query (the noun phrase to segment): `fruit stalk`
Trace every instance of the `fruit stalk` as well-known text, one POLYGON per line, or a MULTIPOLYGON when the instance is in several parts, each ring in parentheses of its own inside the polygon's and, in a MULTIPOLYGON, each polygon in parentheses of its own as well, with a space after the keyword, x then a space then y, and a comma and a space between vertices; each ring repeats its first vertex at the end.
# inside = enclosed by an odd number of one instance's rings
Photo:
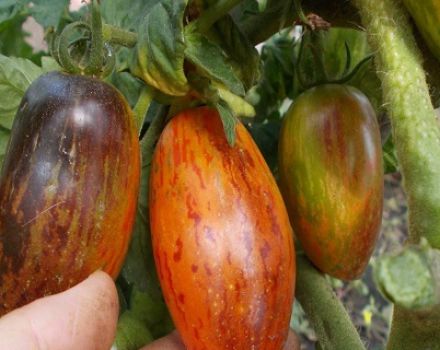
POLYGON ((365 349, 359 336, 347 313, 327 282, 324 276, 314 268, 304 255, 297 254, 297 279, 295 295, 310 320, 319 340, 322 349, 335 350, 340 349, 361 350, 365 349))

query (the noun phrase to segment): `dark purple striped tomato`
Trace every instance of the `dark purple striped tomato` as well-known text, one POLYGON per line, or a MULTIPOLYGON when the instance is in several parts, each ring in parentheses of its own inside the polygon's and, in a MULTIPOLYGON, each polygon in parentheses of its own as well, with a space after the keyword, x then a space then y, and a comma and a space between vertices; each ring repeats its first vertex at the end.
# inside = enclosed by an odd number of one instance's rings
POLYGON ((0 315, 40 297, 62 291, 80 282, 97 269, 101 269, 116 277, 126 254, 134 220, 138 192, 140 169, 139 143, 131 112, 123 96, 113 87, 96 79, 53 72, 42 76, 32 83, 22 101, 14 121, 10 142, 4 161, 0 183, 0 315))
POLYGON ((374 110, 366 97, 359 91, 351 87, 339 85, 325 85, 310 89, 296 99, 286 115, 282 127, 279 144, 279 168, 281 185, 294 230, 306 254, 319 269, 335 277, 348 280, 359 277, 364 270, 373 251, 381 225, 383 194, 383 171, 380 133, 374 110))
POLYGON ((295 258, 290 223, 281 195, 270 171, 256 145, 242 124, 238 124, 236 129, 237 139, 234 148, 228 145, 218 113, 214 110, 205 107, 188 110, 177 115, 168 123, 157 145, 152 164, 150 183, 150 214, 154 256, 164 296, 173 318, 188 350, 260 349, 269 350, 280 350, 285 342, 288 332, 293 299, 295 275, 295 258))

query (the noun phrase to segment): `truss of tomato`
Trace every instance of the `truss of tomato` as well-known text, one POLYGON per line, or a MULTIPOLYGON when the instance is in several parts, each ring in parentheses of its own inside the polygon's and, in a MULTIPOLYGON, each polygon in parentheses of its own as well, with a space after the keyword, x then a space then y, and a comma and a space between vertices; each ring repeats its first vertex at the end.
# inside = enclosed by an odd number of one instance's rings
POLYGON ((363 272, 373 251, 380 230, 383 198, 383 175, 380 133, 374 110, 366 97, 358 90, 348 86, 328 84, 312 88, 298 97, 286 114, 282 127, 279 144, 279 163, 280 181, 294 231, 308 257, 322 271, 338 278, 349 280, 359 277, 363 272))
POLYGON ((101 269, 116 277, 124 259, 133 225, 139 184, 140 166, 139 143, 132 116, 126 101, 116 89, 97 79, 54 72, 39 77, 28 89, 21 103, 13 125, 11 138, 3 166, 0 182, 0 315, 40 297, 64 290, 78 283, 97 269, 101 269))
POLYGON ((285 206, 275 181, 259 150, 242 124, 236 125, 237 138, 234 148, 228 145, 218 113, 210 108, 204 107, 185 111, 175 117, 168 123, 159 140, 152 163, 150 183, 150 217, 155 261, 165 299, 174 321, 188 349, 281 349, 288 332, 294 292, 295 264, 292 231, 285 206))

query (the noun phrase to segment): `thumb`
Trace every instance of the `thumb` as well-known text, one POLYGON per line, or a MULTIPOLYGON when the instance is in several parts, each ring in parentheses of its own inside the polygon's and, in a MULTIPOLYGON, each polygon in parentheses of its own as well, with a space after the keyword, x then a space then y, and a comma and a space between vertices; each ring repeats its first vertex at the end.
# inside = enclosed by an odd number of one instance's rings
POLYGON ((105 272, 96 272, 83 282, 65 292, 41 299, 12 312, 0 319, 0 349, 68 350, 72 349, 97 350, 109 350, 114 339, 118 314, 118 301, 117 292, 113 280, 105 272))

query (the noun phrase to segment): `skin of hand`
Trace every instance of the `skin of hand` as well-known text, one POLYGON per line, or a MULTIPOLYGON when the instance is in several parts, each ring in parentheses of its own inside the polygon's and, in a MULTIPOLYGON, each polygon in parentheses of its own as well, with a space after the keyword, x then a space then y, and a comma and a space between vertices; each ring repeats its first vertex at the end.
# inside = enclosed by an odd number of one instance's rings
POLYGON ((103 272, 95 272, 86 280, 74 287, 62 293, 40 299, 33 302, 6 315, 0 319, 0 349, 29 350, 69 350, 73 349, 94 350, 110 350, 115 334, 119 308, 116 286, 110 276, 103 272))
MULTIPOLYGON (((111 348, 115 335, 119 309, 117 291, 114 283, 110 276, 103 272, 95 272, 86 280, 65 292, 37 300, 0 318, 0 350, 6 349, 23 350, 69 350, 73 349, 92 350, 107 350, 111 348)), ((186 350, 177 332, 175 331, 170 334, 142 348, 141 350, 186 350)), ((290 331, 284 350, 300 350, 298 338, 294 332, 290 331)))
MULTIPOLYGON (((159 339, 145 347, 140 350, 185 350, 185 348, 179 337, 178 333, 175 331, 163 338, 159 339)), ((299 340, 296 334, 291 330, 289 334, 288 338, 283 350, 300 350, 300 345, 299 340)))

